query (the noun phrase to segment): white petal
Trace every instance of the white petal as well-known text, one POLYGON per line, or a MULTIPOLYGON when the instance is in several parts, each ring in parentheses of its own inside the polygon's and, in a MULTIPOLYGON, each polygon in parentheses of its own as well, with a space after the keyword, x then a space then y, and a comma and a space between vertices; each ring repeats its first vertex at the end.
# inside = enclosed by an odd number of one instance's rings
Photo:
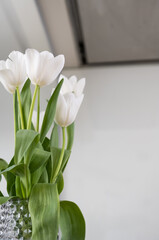
POLYGON ((77 81, 77 77, 74 75, 70 77, 69 80, 69 81, 72 86, 72 91, 73 91, 76 85, 77 81))
POLYGON ((85 78, 83 78, 79 80, 76 85, 74 89, 75 94, 77 97, 81 95, 83 92, 85 85, 85 78))
POLYGON ((32 84, 36 85, 39 79, 38 80, 39 71, 41 71, 41 69, 39 69, 39 67, 40 55, 38 51, 34 49, 27 49, 25 53, 26 63, 26 68, 27 74, 32 83, 32 84))
POLYGON ((14 51, 9 54, 9 59, 7 59, 6 64, 6 68, 11 70, 13 73, 14 77, 14 81, 16 81, 15 85, 16 84, 18 86, 22 85, 27 78, 26 72, 25 59, 25 55, 18 51, 14 51))
POLYGON ((67 121, 65 122, 65 126, 69 126, 70 124, 74 122, 80 107, 83 100, 84 95, 82 95, 79 97, 75 97, 75 95, 73 94, 68 94, 70 95, 65 95, 66 103, 67 101, 68 110, 67 121))
POLYGON ((60 73, 64 66, 65 60, 64 55, 59 55, 55 57, 53 63, 51 67, 52 67, 52 71, 51 82, 49 79, 48 84, 54 81, 60 73))
POLYGON ((6 62, 2 60, 0 62, 0 70, 6 69, 6 62))
POLYGON ((8 92, 13 93, 14 93, 15 90, 17 86, 15 84, 14 78, 13 74, 11 70, 5 69, 6 70, 1 70, 0 73, 0 80, 3 85, 8 92))
POLYGON ((59 79, 62 80, 60 79, 64 79, 63 86, 62 84, 61 91, 60 90, 61 94, 71 93, 73 89, 71 84, 67 77, 63 76, 65 75, 60 75, 59 79))
POLYGON ((56 108, 55 121, 58 124, 62 127, 65 126, 66 119, 67 117, 67 105, 65 99, 63 95, 59 94, 59 95, 56 108))

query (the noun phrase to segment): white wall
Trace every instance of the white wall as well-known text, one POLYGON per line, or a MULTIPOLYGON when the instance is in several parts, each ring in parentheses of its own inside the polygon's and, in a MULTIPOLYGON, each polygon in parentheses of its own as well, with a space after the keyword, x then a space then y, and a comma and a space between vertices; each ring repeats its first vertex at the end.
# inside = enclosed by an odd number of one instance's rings
POLYGON ((159 209, 158 205, 159 199, 159 117, 159 65, 140 65, 138 66, 104 67, 99 67, 70 70, 65 71, 66 75, 77 74, 78 78, 86 76, 87 82, 84 101, 76 122, 76 131, 75 142, 72 157, 67 169, 65 185, 65 198, 70 199, 78 203, 82 210, 85 216, 87 224, 87 240, 95 240, 99 239, 104 240, 159 240, 158 224, 159 220, 159 209))
MULTIPOLYGON (((86 77, 87 79, 84 101, 79 113, 76 123, 75 140, 72 155, 66 170, 65 179, 65 190, 62 198, 74 201, 79 205, 85 217, 87 225, 87 235, 86 240, 155 240, 159 239, 158 225, 159 219, 159 209, 158 205, 159 199, 159 147, 159 65, 144 65, 105 67, 97 67, 73 69, 68 69, 63 72, 66 76, 76 74, 79 78, 86 77)), ((1 112, 0 123, 0 150, 1 156, 8 160, 12 157, 13 151, 13 138, 12 96, 0 86, 0 108, 1 112)), ((50 87, 42 89, 42 94, 46 99, 50 92, 50 87)), ((1 188, 5 189, 1 183, 1 188)))

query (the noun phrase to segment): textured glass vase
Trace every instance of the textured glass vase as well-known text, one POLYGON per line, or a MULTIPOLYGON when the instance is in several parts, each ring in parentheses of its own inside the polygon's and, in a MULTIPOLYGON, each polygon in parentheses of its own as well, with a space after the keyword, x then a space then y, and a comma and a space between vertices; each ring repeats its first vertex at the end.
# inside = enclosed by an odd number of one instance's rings
POLYGON ((28 209, 28 201, 26 200, 11 200, 1 205, 0 206, 0 239, 3 240, 14 240, 18 239, 23 240, 30 240, 31 238, 32 231, 31 218, 28 209))

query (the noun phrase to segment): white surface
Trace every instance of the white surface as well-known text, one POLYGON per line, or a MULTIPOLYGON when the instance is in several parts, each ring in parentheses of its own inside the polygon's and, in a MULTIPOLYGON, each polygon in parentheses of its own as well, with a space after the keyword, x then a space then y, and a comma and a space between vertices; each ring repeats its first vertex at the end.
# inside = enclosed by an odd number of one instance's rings
POLYGON ((52 45, 53 51, 55 55, 60 54, 64 54, 66 59, 65 66, 69 66, 76 67, 80 65, 80 59, 77 47, 78 47, 76 41, 75 43, 75 38, 71 23, 70 18, 66 4, 66 1, 60 0, 56 1, 48 0, 42 1, 44 0, 37 0, 37 3, 40 8, 41 12, 46 28, 45 28, 47 32, 52 45))
POLYGON ((12 0, 8 1, 4 0, 0 0, 0 27, 1 31, 0 38, 0 59, 6 59, 11 51, 16 50, 24 52, 26 48, 34 48, 40 51, 49 50, 47 51, 52 51, 55 56, 60 54, 64 54, 66 58, 65 66, 76 66, 80 65, 80 61, 77 46, 75 42, 75 38, 66 5, 65 1, 61 0, 56 1, 48 0, 43 1, 37 0, 38 1, 32 0, 12 0))
MULTIPOLYGON (((76 122, 75 139, 72 155, 67 167, 65 175, 65 187, 63 198, 77 203, 81 209, 85 217, 87 226, 87 233, 86 240, 155 240, 159 239, 158 225, 159 219, 159 209, 158 205, 159 199, 159 147, 159 76, 159 65, 140 65, 138 66, 96 67, 92 68, 69 69, 62 72, 67 76, 75 74, 80 78, 85 77, 87 78, 84 101, 82 105, 76 122)), ((0 85, 0 107, 1 111, 0 126, 0 150, 1 156, 8 160, 12 157, 13 151, 13 128, 12 105, 12 97, 0 85)), ((42 89, 42 94, 46 99, 50 92, 50 87, 42 89)))

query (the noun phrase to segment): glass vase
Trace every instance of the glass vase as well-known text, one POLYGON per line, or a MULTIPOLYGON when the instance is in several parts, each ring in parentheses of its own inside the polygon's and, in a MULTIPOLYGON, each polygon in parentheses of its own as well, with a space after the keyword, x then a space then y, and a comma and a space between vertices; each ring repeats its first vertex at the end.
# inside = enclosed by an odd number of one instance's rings
POLYGON ((28 209, 28 200, 9 200, 9 201, 1 205, 0 206, 0 239, 5 240, 14 240, 18 239, 23 240, 31 240, 32 230, 31 218, 28 209))
MULTIPOLYGON (((32 230, 32 226, 31 219, 28 208, 28 200, 23 200, 17 199, 19 200, 10 200, 4 204, 0 205, 0 240, 18 240, 16 239, 25 240, 31 240, 32 230)), ((57 239, 58 240, 62 239, 61 238, 58 234, 57 239)))

